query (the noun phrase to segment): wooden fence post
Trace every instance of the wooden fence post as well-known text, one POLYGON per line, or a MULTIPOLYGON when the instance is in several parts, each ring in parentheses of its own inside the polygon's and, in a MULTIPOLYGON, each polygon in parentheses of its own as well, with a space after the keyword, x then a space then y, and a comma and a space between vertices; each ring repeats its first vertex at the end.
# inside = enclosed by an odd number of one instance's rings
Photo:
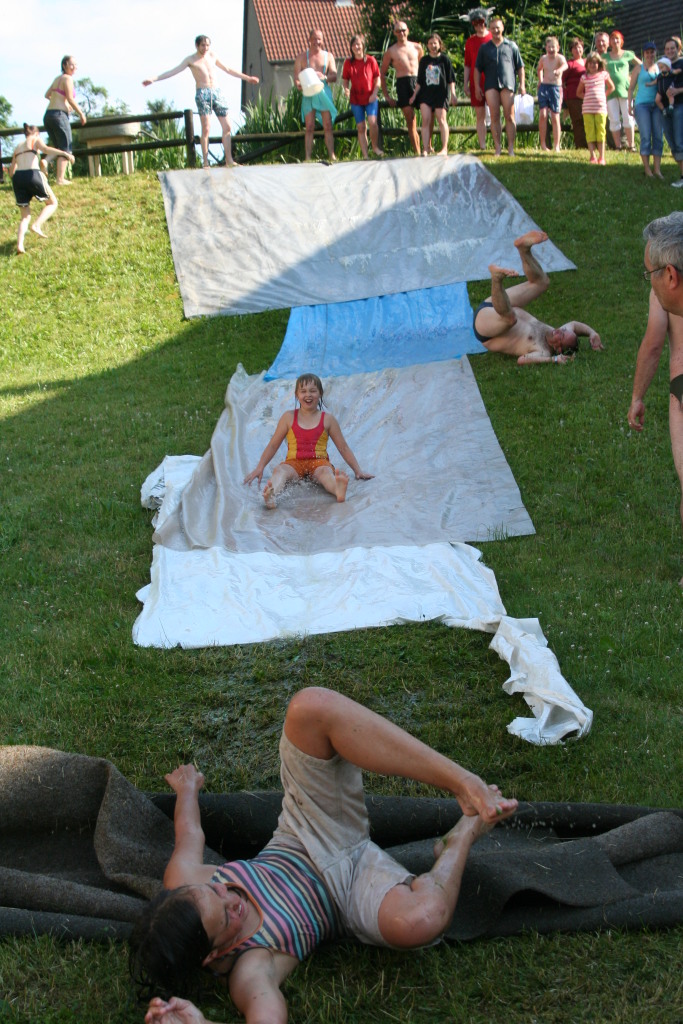
POLYGON ((196 151, 194 141, 194 131, 193 112, 189 109, 184 109, 184 119, 186 142, 187 161, 188 167, 192 168, 196 167, 196 151))

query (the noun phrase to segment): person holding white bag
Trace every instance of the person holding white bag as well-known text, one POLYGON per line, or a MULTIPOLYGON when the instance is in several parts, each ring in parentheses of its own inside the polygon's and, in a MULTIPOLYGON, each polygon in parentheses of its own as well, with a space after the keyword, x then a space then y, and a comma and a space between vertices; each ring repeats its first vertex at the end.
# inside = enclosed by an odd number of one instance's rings
POLYGON ((484 87, 483 91, 479 80, 475 82, 477 98, 485 98, 491 114, 491 130, 494 142, 494 152, 497 157, 501 154, 501 130, 500 109, 503 108, 509 156, 513 156, 516 133, 514 101, 516 78, 519 82, 519 92, 523 97, 526 93, 524 64, 517 44, 504 36, 504 21, 496 16, 490 23, 491 40, 480 47, 474 67, 484 75, 484 87))

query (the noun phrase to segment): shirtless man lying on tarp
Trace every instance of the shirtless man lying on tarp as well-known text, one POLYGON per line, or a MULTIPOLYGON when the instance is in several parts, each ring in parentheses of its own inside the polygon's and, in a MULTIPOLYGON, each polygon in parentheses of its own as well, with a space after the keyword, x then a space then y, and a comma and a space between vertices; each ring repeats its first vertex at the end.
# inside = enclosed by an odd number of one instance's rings
POLYGON ((549 286, 549 278, 531 252, 532 246, 546 241, 548 237, 544 231, 532 230, 515 240, 514 245, 518 249, 527 281, 506 290, 503 285, 503 278, 520 276, 517 271, 492 264, 488 268, 491 273, 492 293, 474 312, 473 327, 476 338, 490 351, 516 356, 519 364, 552 362, 563 363, 571 359, 578 348, 578 336, 587 335, 592 349, 601 351, 603 347, 599 334, 586 324, 578 321, 571 321, 556 329, 540 321, 525 310, 529 303, 544 293, 549 286))
POLYGON ((276 832, 263 851, 248 861, 232 861, 219 868, 204 863, 204 840, 197 798, 204 778, 191 764, 181 766, 165 777, 177 795, 174 817, 175 847, 164 875, 165 891, 147 906, 131 938, 133 976, 148 995, 156 992, 145 1017, 147 1024, 208 1024, 202 1012, 182 997, 192 986, 192 977, 203 968, 226 979, 231 997, 248 1024, 286 1024, 288 1013, 280 985, 294 969, 321 941, 352 935, 368 944, 406 950, 436 942, 451 922, 469 849, 478 838, 517 810, 517 802, 375 713, 334 691, 311 687, 296 694, 288 705, 280 747, 283 805, 276 832), (436 861, 428 873, 415 877, 370 840, 361 769, 415 779, 438 787, 455 796, 465 814, 435 848, 436 861))

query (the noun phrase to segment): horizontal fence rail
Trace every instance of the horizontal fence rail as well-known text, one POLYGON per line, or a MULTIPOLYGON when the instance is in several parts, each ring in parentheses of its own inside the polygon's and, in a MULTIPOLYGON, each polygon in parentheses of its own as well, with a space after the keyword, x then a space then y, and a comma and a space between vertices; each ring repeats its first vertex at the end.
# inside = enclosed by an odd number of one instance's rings
MULTIPOLYGON (((88 120, 86 127, 104 128, 134 123, 152 124, 172 120, 183 120, 185 134, 175 139, 158 139, 142 142, 125 141, 120 143, 101 146, 79 146, 73 150, 74 157, 89 157, 174 148, 186 148, 188 167, 195 167, 197 163, 197 150, 200 140, 194 129, 194 110, 187 110, 133 115, 109 115, 88 120)), ((303 145, 305 133, 303 129, 284 132, 236 133, 231 136, 233 152, 248 144, 261 143, 266 144, 249 153, 238 154, 236 158, 238 163, 247 163, 275 150, 297 142, 303 145)), ((352 111, 345 111, 336 118, 334 132, 335 138, 357 138, 357 130, 337 127, 353 117, 352 111)), ((388 104, 381 102, 379 115, 381 135, 389 137, 407 137, 408 132, 406 127, 382 127, 381 122, 381 110, 390 108, 388 104)), ((449 134, 470 137, 476 135, 476 126, 449 126, 449 134)), ((23 135, 23 127, 0 128, 0 138, 10 138, 23 135)), ((518 125, 516 130, 523 133, 538 132, 538 124, 518 125)), ((457 100, 453 107, 471 107, 470 100, 457 100)), ((222 136, 211 136, 209 144, 221 144, 222 136)), ((79 122, 72 122, 72 127, 76 132, 83 127, 79 122)), ((323 130, 316 130, 313 137, 324 138, 323 130)), ((2 164, 9 164, 12 156, 2 156, 2 164)), ((39 130, 47 131, 43 124, 39 130)))

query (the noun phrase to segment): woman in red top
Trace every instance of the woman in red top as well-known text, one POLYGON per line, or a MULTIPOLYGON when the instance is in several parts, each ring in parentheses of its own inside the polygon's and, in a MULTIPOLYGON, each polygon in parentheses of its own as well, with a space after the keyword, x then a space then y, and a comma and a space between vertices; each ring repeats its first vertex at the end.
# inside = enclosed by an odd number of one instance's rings
POLYGON ((342 83, 356 121, 359 145, 364 159, 368 158, 368 145, 366 119, 369 126, 371 142, 374 154, 380 157, 384 155, 379 146, 378 135, 378 93, 380 81, 379 67, 375 58, 365 53, 365 36, 355 34, 350 41, 351 58, 345 60, 342 73, 342 83))
POLYGON ((563 99, 571 119, 575 148, 587 148, 587 144, 582 113, 582 101, 577 95, 578 85, 585 71, 585 64, 583 58, 584 48, 583 41, 577 37, 572 40, 571 47, 572 58, 568 63, 567 67, 563 73, 562 78, 563 99))
POLYGON ((352 469, 356 479, 372 479, 373 475, 363 472, 344 438, 336 418, 322 409, 323 384, 315 374, 305 373, 296 380, 295 397, 301 407, 283 414, 272 437, 254 470, 245 477, 244 483, 249 484, 256 478, 260 486, 264 470, 277 452, 283 441, 287 441, 288 449, 286 461, 277 465, 263 491, 266 508, 276 508, 276 497, 288 484, 309 477, 328 492, 336 497, 337 502, 344 502, 349 480, 348 475, 343 470, 335 470, 327 456, 327 439, 331 439, 342 457, 352 469))

